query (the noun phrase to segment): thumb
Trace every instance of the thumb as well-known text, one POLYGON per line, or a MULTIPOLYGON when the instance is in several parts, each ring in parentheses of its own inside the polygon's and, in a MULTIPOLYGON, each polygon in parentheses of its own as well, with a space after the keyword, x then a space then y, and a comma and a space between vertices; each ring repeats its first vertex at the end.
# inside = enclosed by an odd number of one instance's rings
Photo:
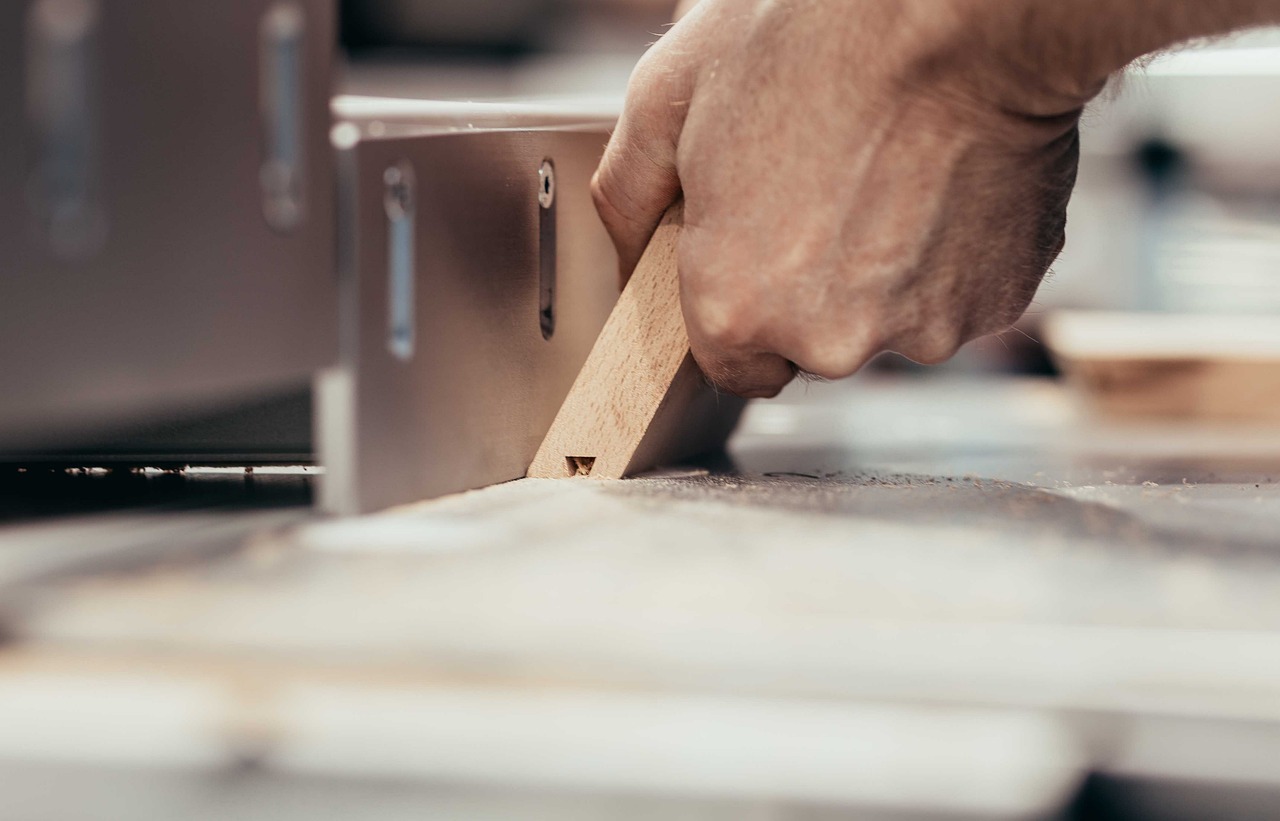
POLYGON ((666 209, 679 198, 681 187, 677 169, 677 147, 693 85, 691 68, 679 65, 668 57, 664 39, 644 57, 632 75, 623 112, 592 182, 592 192, 597 210, 617 249, 622 283, 628 280, 666 209))

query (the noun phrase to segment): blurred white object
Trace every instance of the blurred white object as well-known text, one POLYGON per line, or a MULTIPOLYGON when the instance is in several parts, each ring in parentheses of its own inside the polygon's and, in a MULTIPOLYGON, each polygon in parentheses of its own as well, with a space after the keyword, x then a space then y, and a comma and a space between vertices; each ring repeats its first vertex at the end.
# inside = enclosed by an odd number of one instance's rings
POLYGON ((1181 197, 1163 215, 1158 238, 1151 248, 1155 307, 1177 313, 1209 312, 1214 313, 1280 314, 1280 219, 1277 215, 1240 213, 1243 209, 1233 208, 1206 195, 1187 194, 1181 197))
POLYGON ((1076 355, 1097 358, 1143 358, 1154 359, 1223 358, 1280 361, 1280 318, 1109 312, 1057 312, 1049 317, 1045 325, 1046 336, 1053 347, 1076 355))
POLYGON ((1078 186, 1070 208, 1067 246, 1036 303, 1051 307, 1128 308, 1194 312, 1280 312, 1280 139, 1280 109, 1272 104, 1280 84, 1280 33, 1264 31, 1164 55, 1127 73, 1088 110, 1082 129, 1082 159, 1078 186), (1144 175, 1138 153, 1150 146, 1167 147, 1183 165, 1163 181, 1144 175))

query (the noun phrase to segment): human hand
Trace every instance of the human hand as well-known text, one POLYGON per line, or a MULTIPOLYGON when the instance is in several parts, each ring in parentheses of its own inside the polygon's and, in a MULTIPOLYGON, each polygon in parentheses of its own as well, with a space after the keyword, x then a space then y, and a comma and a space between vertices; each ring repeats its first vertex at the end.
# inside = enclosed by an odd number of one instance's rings
POLYGON ((693 353, 711 382, 743 396, 773 396, 799 369, 823 378, 847 377, 882 350, 894 350, 922 363, 942 362, 968 339, 1005 328, 1022 313, 1064 241, 1065 210, 1077 169, 1079 111, 1098 87, 1068 74, 1026 76, 1024 33, 1001 18, 1014 3, 962 0, 703 0, 651 49, 633 75, 625 111, 593 184, 597 206, 618 247, 624 276, 629 275, 668 204, 685 196, 685 225, 679 248, 682 302, 693 353))

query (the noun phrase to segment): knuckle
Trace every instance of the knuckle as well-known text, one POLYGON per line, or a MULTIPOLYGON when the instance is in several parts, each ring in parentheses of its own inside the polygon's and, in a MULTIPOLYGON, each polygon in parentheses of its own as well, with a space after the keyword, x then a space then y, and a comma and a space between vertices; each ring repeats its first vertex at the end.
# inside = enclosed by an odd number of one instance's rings
POLYGON ((611 234, 634 231, 647 213, 646 198, 649 193, 645 180, 637 175, 627 163, 606 157, 593 176, 589 188, 590 195, 596 211, 611 234))
POLYGON ((693 93, 694 72, 664 49, 661 41, 639 59, 628 80, 624 106, 618 128, 628 131, 635 138, 631 141, 642 150, 648 143, 670 141, 683 122, 693 93))
POLYGON ((756 312, 758 306, 740 291, 701 296, 692 305, 692 318, 697 334, 708 346, 721 350, 731 351, 743 348, 750 344, 756 336, 760 320, 756 312))
POLYGON ((644 51, 634 66, 628 81, 628 97, 634 93, 643 94, 659 88, 663 85, 664 79, 669 77, 671 69, 664 47, 663 39, 644 51))
POLYGON ((909 344, 903 346, 902 353, 915 362, 926 365, 936 365, 945 362, 954 356, 965 340, 964 335, 960 330, 949 327, 935 327, 916 334, 909 344))
POLYGON ((811 322, 801 341, 801 354, 805 359, 796 361, 806 372, 824 379, 841 379, 852 375, 883 349, 884 343, 882 327, 884 313, 878 306, 867 303, 852 316, 845 313, 829 317, 827 322, 811 322))
POLYGON ((650 128, 662 114, 674 92, 673 85, 675 81, 673 70, 661 51, 656 47, 649 50, 639 59, 628 80, 625 100, 624 117, 633 125, 642 129, 650 128))
POLYGON ((856 373, 877 351, 877 346, 867 340, 849 339, 832 342, 820 339, 814 339, 801 346, 801 352, 796 362, 806 372, 823 379, 840 379, 856 373))
POLYGON ((658 52, 656 48, 648 48, 640 57, 636 63, 629 77, 627 85, 627 97, 637 94, 642 94, 652 88, 658 75, 657 68, 658 52))
POLYGON ((607 168, 602 166, 593 177, 590 186, 590 193, 594 207, 604 227, 615 243, 624 241, 628 234, 629 221, 627 217, 628 212, 622 203, 622 195, 607 168))
POLYGON ((602 165, 593 176, 590 183, 590 193, 597 211, 607 218, 617 210, 614 204, 614 185, 612 181, 612 175, 607 165, 602 165))
MULTIPOLYGON (((699 357, 699 362, 707 379, 718 391, 735 395, 747 399, 775 397, 794 376, 794 371, 787 361, 775 355, 758 354, 739 358, 713 359, 705 363, 699 357)), ((695 359, 700 352, 695 351, 695 359)))

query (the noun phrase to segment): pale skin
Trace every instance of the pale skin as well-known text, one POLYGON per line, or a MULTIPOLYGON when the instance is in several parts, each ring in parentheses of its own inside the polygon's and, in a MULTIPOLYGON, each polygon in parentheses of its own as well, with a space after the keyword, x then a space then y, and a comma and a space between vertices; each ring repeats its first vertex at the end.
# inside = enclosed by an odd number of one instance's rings
POLYGON ((1192 39, 1280 21, 1280 0, 700 0, 650 49, 633 74, 623 114, 592 185, 597 207, 618 249, 625 280, 666 208, 683 196, 686 225, 678 248, 682 304, 694 355, 708 378, 725 391, 749 397, 772 397, 800 371, 830 380, 851 375, 878 353, 891 349, 923 364, 946 361, 965 341, 1006 328, 1022 314, 1065 241, 1066 206, 1077 174, 1080 113, 1113 74, 1144 55, 1192 39))

